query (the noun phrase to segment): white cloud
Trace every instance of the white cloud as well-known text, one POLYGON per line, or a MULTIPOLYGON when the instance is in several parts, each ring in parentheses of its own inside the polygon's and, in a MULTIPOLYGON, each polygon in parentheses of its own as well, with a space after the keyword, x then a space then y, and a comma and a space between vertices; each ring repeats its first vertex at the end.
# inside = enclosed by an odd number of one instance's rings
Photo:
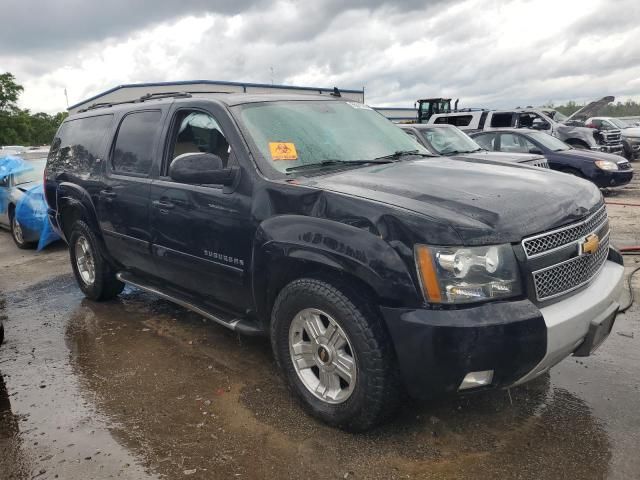
POLYGON ((227 10, 178 18, 117 35, 107 32, 93 41, 89 38, 55 47, 31 48, 30 55, 0 54, 0 69, 12 71, 25 88, 20 104, 36 111, 56 111, 65 108, 63 89, 68 88, 70 104, 122 83, 199 79, 270 82, 272 72, 276 83, 353 88, 365 86, 369 104, 409 106, 419 97, 446 95, 461 99, 461 106, 508 106, 539 104, 547 101, 586 100, 606 94, 630 97, 640 94, 640 3, 632 0, 617 2, 614 16, 610 3, 603 0, 466 1, 456 2, 351 2, 351 9, 334 0, 307 2, 279 0, 271 2, 227 4, 227 10))

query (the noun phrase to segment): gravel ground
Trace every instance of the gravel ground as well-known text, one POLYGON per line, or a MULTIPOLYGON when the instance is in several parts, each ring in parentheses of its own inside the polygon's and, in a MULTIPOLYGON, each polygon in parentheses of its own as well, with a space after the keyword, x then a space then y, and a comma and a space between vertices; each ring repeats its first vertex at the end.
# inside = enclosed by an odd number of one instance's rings
MULTIPOLYGON (((621 479, 640 478, 640 308, 636 305, 618 319, 609 340, 591 358, 567 358, 547 375, 521 388, 443 399, 428 403, 407 403, 398 419, 366 435, 351 435, 325 426, 306 416, 287 392, 276 371, 267 340, 241 337, 169 303, 128 287, 116 301, 98 304, 85 300, 72 279, 66 248, 58 244, 41 253, 17 250, 6 232, 0 232, 0 290, 6 300, 6 342, 0 349, 0 478, 76 479, 103 478, 323 478, 327 479, 460 478, 602 478, 621 479)), ((613 242, 619 246, 640 245, 640 207, 609 205, 613 242)), ((608 202, 640 203, 640 179, 606 196, 608 202)), ((627 269, 640 264, 640 257, 627 256, 627 269)), ((640 275, 633 281, 636 294, 640 299, 640 275)))

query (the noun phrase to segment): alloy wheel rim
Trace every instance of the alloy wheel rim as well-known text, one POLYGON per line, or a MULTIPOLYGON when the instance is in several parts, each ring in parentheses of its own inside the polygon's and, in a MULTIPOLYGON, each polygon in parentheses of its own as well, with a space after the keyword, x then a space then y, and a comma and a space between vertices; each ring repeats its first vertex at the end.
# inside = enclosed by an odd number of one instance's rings
POLYGON ((95 280, 95 260, 89 243, 85 236, 80 236, 77 240, 75 246, 76 265, 83 282, 87 285, 92 285, 95 280))
POLYGON ((307 390, 320 400, 332 404, 342 403, 350 397, 355 387, 357 378, 357 365, 354 351, 346 334, 339 324, 327 313, 317 309, 309 308, 301 311, 294 317, 289 330, 289 348, 291 360, 299 378, 307 390))
POLYGON ((22 229, 20 224, 14 216, 13 221, 13 233, 16 240, 19 244, 25 243, 24 242, 24 241, 22 229))

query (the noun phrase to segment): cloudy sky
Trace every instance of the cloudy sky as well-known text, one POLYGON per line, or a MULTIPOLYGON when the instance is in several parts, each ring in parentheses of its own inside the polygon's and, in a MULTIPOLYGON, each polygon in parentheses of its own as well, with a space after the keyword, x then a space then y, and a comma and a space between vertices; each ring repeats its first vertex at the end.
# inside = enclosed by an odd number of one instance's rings
POLYGON ((376 106, 411 106, 416 98, 443 95, 461 99, 460 106, 510 107, 572 100, 583 101, 611 93, 619 99, 640 98, 640 3, 636 0, 502 0, 367 0, 179 0, 110 0, 101 2, 82 0, 2 0, 3 19, 0 31, 0 71, 11 71, 25 88, 21 107, 52 113, 67 107, 63 89, 67 88, 70 105, 117 85, 125 83, 203 79, 350 88, 366 87, 366 102, 376 106))

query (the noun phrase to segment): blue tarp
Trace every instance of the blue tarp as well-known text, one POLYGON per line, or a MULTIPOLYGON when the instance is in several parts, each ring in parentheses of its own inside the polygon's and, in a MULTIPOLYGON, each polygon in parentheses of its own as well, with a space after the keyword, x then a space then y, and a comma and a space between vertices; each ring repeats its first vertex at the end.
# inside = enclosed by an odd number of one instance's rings
MULTIPOLYGON (((42 183, 34 184, 26 191, 17 203, 15 214, 17 220, 23 228, 35 232, 39 232, 39 237, 38 250, 42 250, 47 245, 60 238, 53 229, 49 221, 42 183)), ((33 166, 28 162, 16 156, 5 156, 0 158, 0 182, 10 175, 15 174, 19 174, 28 171, 33 170, 33 166)), ((0 213, 4 213, 8 203, 9 188, 0 187, 0 213)))
POLYGON ((30 187, 18 202, 16 209, 16 218, 22 227, 40 233, 38 246, 38 250, 41 250, 49 244, 60 238, 51 226, 47 212, 47 205, 44 196, 44 191, 42 183, 30 187))
POLYGON ((31 170, 33 170, 33 166, 23 159, 16 156, 8 155, 10 156, 6 156, 0 157, 0 181, 6 177, 12 174, 16 174, 31 170))
MULTIPOLYGON (((10 155, 5 156, 0 156, 0 185, 10 174, 17 174, 34 169, 29 163, 18 157, 10 155)), ((0 187, 0 213, 6 213, 9 192, 8 188, 0 187)))

